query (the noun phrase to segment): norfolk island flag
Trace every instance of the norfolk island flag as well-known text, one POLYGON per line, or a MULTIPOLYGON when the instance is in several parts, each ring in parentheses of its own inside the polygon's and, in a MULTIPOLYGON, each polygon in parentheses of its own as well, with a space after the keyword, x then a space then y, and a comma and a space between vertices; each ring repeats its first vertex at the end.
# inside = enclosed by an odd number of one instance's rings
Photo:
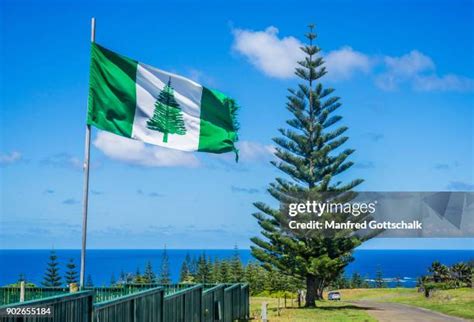
POLYGON ((199 151, 215 153, 237 151, 234 144, 237 140, 236 104, 234 100, 219 92, 205 87, 187 78, 163 71, 136 61, 113 52, 93 42, 92 44, 88 113, 88 124, 109 132, 148 143, 184 151, 199 151))

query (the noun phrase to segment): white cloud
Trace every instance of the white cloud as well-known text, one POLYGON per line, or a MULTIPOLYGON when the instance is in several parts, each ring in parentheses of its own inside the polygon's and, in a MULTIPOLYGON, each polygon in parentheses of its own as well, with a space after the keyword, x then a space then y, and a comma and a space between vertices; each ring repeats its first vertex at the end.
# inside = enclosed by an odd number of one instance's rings
POLYGON ((200 163, 196 156, 191 153, 147 145, 145 143, 125 138, 106 132, 99 131, 93 143, 95 147, 102 151, 105 155, 112 159, 121 161, 130 164, 148 167, 197 167, 200 163))
MULTIPOLYGON (((278 28, 271 26, 262 31, 257 31, 238 29, 234 29, 234 43, 233 48, 248 59, 251 64, 268 76, 278 78, 290 78, 295 76, 294 73, 297 66, 297 61, 302 60, 304 55, 300 48, 304 45, 297 39, 293 37, 288 37, 278 38, 278 28)), ((366 55, 360 52, 354 50, 350 47, 346 46, 337 50, 331 51, 324 55, 328 72, 328 78, 332 80, 342 80, 350 78, 355 72, 369 72, 371 68, 370 58, 366 55)))
POLYGON ((442 76, 435 75, 423 76, 418 76, 414 79, 413 86, 416 90, 423 91, 453 91, 466 92, 474 90, 474 80, 466 77, 450 74, 442 76))
POLYGON ((337 50, 331 51, 326 55, 324 56, 325 64, 327 71, 328 71, 327 76, 330 80, 346 80, 350 78, 357 72, 361 72, 366 73, 370 72, 372 66, 371 59, 366 55, 360 52, 353 50, 350 46, 346 46, 337 50))
POLYGON ((462 92, 474 90, 474 80, 466 77, 450 74, 440 76, 436 72, 436 66, 433 60, 428 56, 416 50, 410 52, 398 57, 387 56, 383 59, 386 71, 376 77, 376 85, 381 89, 389 91, 398 89, 400 85, 405 83, 410 85, 412 89, 420 91, 457 91, 462 92))
POLYGON ((413 76, 418 74, 418 73, 435 69, 435 65, 431 58, 416 50, 412 50, 410 53, 403 55, 399 57, 393 57, 387 56, 384 58, 384 62, 389 72, 398 75, 405 77, 413 76))
POLYGON ((13 152, 2 154, 0 154, 0 165, 8 165, 21 161, 22 157, 22 155, 20 152, 14 151, 13 152))
MULTIPOLYGON (((422 91, 452 91, 465 92, 474 90, 474 79, 454 74, 438 75, 436 71, 436 65, 432 58, 417 50, 413 50, 401 56, 385 56, 379 57, 359 52, 348 46, 344 46, 338 49, 323 54, 327 71, 326 79, 333 82, 347 80, 359 73, 368 74, 374 77, 376 86, 383 90, 390 91, 398 89, 402 84, 408 84, 413 90, 422 91)), ((295 77, 294 71, 298 61, 303 59, 304 55, 300 48, 303 44, 297 39, 293 37, 278 37, 278 28, 271 26, 262 31, 238 29, 233 30, 234 40, 233 49, 247 58, 251 64, 268 76, 282 79, 295 77)))
POLYGON ((288 37, 278 38, 278 28, 271 26, 262 31, 257 31, 238 29, 233 29, 234 39, 233 48, 248 59, 251 64, 268 76, 278 78, 289 78, 293 76, 297 61, 302 60, 303 53, 300 49, 302 43, 297 39, 293 37, 288 37))
POLYGON ((243 141, 237 144, 239 151, 239 155, 241 160, 245 162, 263 161, 268 160, 272 157, 275 151, 275 147, 271 145, 264 145, 260 143, 248 141, 243 141))

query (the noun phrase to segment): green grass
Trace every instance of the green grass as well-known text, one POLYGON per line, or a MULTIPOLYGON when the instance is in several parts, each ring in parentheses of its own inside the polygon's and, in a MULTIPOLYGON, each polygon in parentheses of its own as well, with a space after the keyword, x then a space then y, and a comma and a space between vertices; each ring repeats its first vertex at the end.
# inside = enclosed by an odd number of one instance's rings
POLYGON ((360 300, 369 300, 381 302, 389 302, 405 304, 424 308, 450 315, 474 320, 474 290, 470 288, 466 288, 446 290, 436 290, 430 298, 424 297, 423 293, 419 293, 415 288, 390 288, 385 289, 356 289, 340 290, 343 301, 360 300))
POLYGON ((250 302, 250 311, 251 315, 255 320, 259 320, 261 316, 261 311, 262 303, 264 302, 268 303, 267 316, 270 322, 277 321, 335 321, 342 322, 346 321, 365 322, 373 322, 378 321, 366 314, 366 311, 357 307, 347 303, 324 301, 317 301, 317 308, 298 308, 295 300, 287 299, 287 306, 285 309, 283 298, 280 298, 280 310, 278 310, 278 298, 272 297, 251 297, 250 302))

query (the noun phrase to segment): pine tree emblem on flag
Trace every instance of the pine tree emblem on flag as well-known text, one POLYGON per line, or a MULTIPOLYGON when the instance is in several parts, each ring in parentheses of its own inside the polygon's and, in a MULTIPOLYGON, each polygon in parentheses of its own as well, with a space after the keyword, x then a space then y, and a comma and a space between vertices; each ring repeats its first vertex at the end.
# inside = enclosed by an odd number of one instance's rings
POLYGON ((184 151, 198 151, 216 153, 235 152, 237 157, 237 150, 234 144, 238 139, 238 124, 236 119, 237 105, 233 99, 218 91, 207 88, 187 78, 164 71, 115 53, 95 43, 92 43, 88 110, 88 124, 115 134, 152 144, 184 151))
POLYGON ((171 86, 171 76, 168 82, 164 89, 161 91, 155 104, 155 108, 154 115, 148 120, 147 125, 148 129, 159 131, 164 134, 163 139, 164 143, 168 142, 168 135, 173 134, 182 135, 186 134, 186 130, 179 104, 177 103, 173 93, 173 89, 171 86))

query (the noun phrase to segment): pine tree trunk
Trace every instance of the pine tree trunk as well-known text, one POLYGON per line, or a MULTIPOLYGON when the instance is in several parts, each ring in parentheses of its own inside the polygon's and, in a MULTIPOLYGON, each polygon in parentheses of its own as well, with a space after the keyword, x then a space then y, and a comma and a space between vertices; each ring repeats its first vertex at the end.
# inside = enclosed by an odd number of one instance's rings
POLYGON ((168 132, 164 132, 163 141, 165 143, 169 142, 168 141, 168 132))
POLYGON ((316 279, 314 275, 308 274, 306 277, 306 290, 305 303, 305 307, 316 307, 315 303, 317 295, 316 288, 316 279))

